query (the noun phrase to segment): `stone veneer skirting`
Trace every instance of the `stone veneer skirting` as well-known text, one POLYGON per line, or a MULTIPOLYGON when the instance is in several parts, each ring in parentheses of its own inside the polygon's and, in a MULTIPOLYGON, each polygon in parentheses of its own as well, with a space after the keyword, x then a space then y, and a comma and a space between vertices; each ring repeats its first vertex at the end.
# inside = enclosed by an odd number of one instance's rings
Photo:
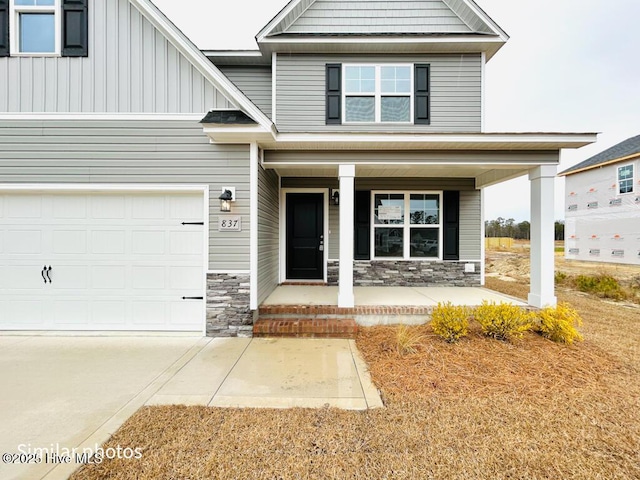
MULTIPOLYGON (((421 261, 355 260, 354 265, 354 286, 408 286, 419 287, 442 286, 476 287, 481 285, 481 262, 463 262, 453 261, 437 262, 421 261), (474 264, 474 273, 465 273, 465 264, 474 264)), ((339 261, 331 259, 328 263, 328 285, 338 285, 338 279, 339 261)))
POLYGON ((239 336, 248 337, 252 336, 254 313, 250 308, 250 274, 216 274, 208 273, 207 278, 206 307, 207 311, 207 336, 216 337, 234 337, 239 336))

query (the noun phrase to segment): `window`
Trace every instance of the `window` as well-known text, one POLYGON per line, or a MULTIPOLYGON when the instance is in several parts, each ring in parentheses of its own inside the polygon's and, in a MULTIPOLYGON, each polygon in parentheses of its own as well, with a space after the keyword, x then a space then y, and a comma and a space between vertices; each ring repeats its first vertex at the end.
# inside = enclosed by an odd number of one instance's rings
POLYGON ((13 40, 14 53, 23 54, 54 54, 59 53, 59 39, 60 7, 57 0, 13 0, 12 4, 13 10, 11 17, 12 21, 11 29, 14 33, 13 40))
POLYGON ((634 165, 630 164, 622 167, 618 167, 618 188, 619 194, 633 193, 634 171, 634 165))
POLYGON ((379 259, 390 258, 413 259, 438 259, 442 258, 441 249, 442 239, 441 216, 442 192, 410 192, 406 193, 390 192, 373 192, 373 242, 374 258, 379 259))
POLYGON ((413 66, 409 65, 344 65, 344 82, 343 95, 345 118, 345 123, 410 123, 413 117, 413 66))
POLYGON ((47 56, 84 57, 88 56, 88 8, 89 0, 0 0, 0 57, 6 57, 11 55, 28 56, 47 56))

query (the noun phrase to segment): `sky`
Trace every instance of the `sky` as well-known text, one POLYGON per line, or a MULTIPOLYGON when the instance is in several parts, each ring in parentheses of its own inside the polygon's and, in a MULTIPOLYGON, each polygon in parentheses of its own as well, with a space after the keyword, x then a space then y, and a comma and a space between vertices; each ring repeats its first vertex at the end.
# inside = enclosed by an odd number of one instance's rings
MULTIPOLYGON (((600 133, 595 144, 576 150, 562 150, 560 172, 630 137, 640 134, 640 28, 636 25, 640 14, 640 0, 475 0, 509 35, 511 39, 487 64, 485 81, 485 132, 589 132, 600 133)), ((288 0, 236 0, 232 2, 216 0, 152 0, 200 49, 256 49, 255 36, 286 4, 288 0)), ((514 218, 517 222, 529 219, 529 183, 526 176, 485 189, 485 219, 514 218)), ((559 177, 556 181, 556 219, 564 219, 564 179, 559 177)))

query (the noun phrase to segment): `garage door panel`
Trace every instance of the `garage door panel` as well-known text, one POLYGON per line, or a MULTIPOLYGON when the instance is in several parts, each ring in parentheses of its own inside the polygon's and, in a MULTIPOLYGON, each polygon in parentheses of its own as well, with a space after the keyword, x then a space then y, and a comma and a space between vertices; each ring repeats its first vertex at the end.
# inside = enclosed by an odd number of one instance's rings
POLYGON ((202 297, 205 293, 206 231, 202 225, 183 226, 181 222, 203 222, 206 202, 201 192, 183 193, 150 192, 97 194, 93 193, 33 193, 26 194, 0 194, 0 329, 55 330, 135 330, 202 331, 205 323, 204 300, 182 300, 182 297, 202 297), (51 266, 50 282, 45 283, 42 274, 44 266, 51 266))
POLYGON ((27 218, 32 219, 42 217, 42 197, 29 195, 12 195, 7 197, 7 208, 6 217, 12 219, 23 219, 27 218))
POLYGON ((121 230, 93 230, 91 233, 91 241, 89 253, 96 254, 110 254, 114 255, 119 254, 124 254, 126 249, 126 233, 121 230))
POLYGON ((129 317, 128 306, 128 302, 115 300, 113 301, 94 301, 92 307, 91 324, 96 326, 98 328, 111 329, 108 327, 122 327, 126 325, 129 317))
POLYGON ((55 219, 87 219, 87 197, 80 195, 56 195, 52 197, 51 201, 53 209, 52 217, 55 219))
POLYGON ((4 253, 9 254, 41 255, 43 252, 43 234, 41 230, 29 229, 14 229, 7 232, 5 244, 4 253))
POLYGON ((83 254, 87 253, 87 234, 86 230, 58 230, 54 229, 53 234, 53 244, 52 253, 57 254, 83 254))
POLYGON ((132 286, 134 290, 140 289, 141 290, 161 290, 165 289, 167 283, 166 280, 166 270, 164 266, 134 266, 132 269, 132 286))
POLYGON ((165 208, 165 200, 159 201, 157 197, 132 197, 132 218, 135 219, 145 220, 152 219, 164 219, 166 215, 165 208))
POLYGON ((88 325, 90 316, 89 301, 87 300, 76 300, 68 298, 61 298, 53 302, 53 310, 52 312, 54 325, 59 326, 67 326, 71 325, 78 326, 88 325))
POLYGON ((155 230, 157 231, 132 231, 132 250, 134 254, 145 255, 160 255, 164 254, 166 250, 165 243, 165 239, 166 235, 164 231, 155 230))
POLYGON ((196 292, 200 291, 202 285, 200 280, 202 275, 202 269, 198 267, 170 266, 169 269, 169 277, 170 281, 169 285, 170 289, 178 291, 185 295, 189 296, 196 292))
POLYGON ((127 272, 128 266, 124 264, 120 265, 103 265, 91 267, 90 284, 90 289, 109 290, 125 290, 127 287, 127 272))
POLYGON ((124 196, 108 195, 96 195, 91 197, 91 217, 94 219, 126 219, 126 202, 124 196))

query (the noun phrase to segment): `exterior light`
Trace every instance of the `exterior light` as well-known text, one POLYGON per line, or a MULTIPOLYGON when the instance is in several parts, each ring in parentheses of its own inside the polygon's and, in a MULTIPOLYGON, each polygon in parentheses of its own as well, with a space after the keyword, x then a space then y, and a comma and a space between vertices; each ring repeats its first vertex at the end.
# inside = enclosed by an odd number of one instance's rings
POLYGON ((224 189, 223 193, 219 196, 220 202, 220 211, 227 213, 231 211, 231 202, 234 200, 233 196, 233 192, 229 189, 224 189))
POLYGON ((339 204, 339 190, 333 190, 332 194, 332 198, 334 205, 338 206, 339 204))

